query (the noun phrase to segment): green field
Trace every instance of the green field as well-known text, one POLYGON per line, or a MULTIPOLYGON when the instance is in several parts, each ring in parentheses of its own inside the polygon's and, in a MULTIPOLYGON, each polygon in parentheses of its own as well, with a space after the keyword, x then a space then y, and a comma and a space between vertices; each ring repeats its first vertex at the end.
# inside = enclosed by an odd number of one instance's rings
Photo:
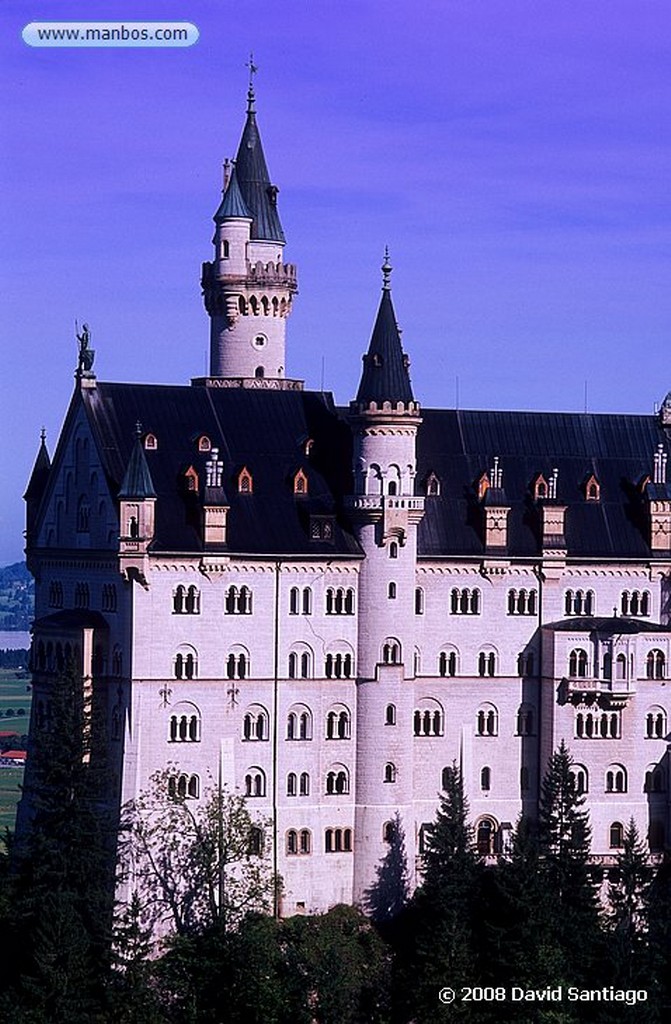
MULTIPOLYGON (((30 680, 24 677, 22 672, 0 668, 0 731, 15 731, 20 735, 27 733, 29 723, 32 695, 30 691, 30 680), (13 715, 7 716, 7 710, 14 711, 13 715)), ((20 797, 20 787, 23 777, 23 767, 0 768, 0 832, 6 827, 14 828, 14 824, 16 805, 20 797)))
POLYGON ((20 787, 23 777, 23 767, 12 768, 0 768, 0 834, 4 834, 5 827, 14 828, 15 822, 16 806, 20 797, 20 787))

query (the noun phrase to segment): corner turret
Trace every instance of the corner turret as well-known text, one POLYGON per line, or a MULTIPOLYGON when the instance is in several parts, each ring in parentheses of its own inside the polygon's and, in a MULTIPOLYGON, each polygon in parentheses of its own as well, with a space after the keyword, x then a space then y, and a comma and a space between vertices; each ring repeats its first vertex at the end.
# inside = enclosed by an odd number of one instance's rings
POLYGON ((146 559, 149 547, 155 535, 155 514, 156 494, 143 447, 140 424, 137 424, 136 438, 118 496, 119 500, 120 531, 119 550, 121 572, 129 578, 134 571, 143 582, 146 578, 146 559))

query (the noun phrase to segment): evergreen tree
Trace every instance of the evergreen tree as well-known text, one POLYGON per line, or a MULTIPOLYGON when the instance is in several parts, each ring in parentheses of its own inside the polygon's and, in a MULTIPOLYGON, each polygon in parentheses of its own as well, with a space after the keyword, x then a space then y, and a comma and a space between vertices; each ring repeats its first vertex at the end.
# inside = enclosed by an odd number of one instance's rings
POLYGON ((99 738, 101 724, 96 713, 92 696, 73 664, 68 664, 53 680, 49 693, 50 727, 35 731, 30 752, 24 799, 29 801, 31 818, 13 847, 12 917, 5 935, 8 952, 3 965, 9 973, 9 989, 16 1020, 69 1024, 73 1019, 85 1022, 103 1020, 113 894, 112 827, 104 823, 108 778, 99 738))
POLYGON ((636 987, 639 983, 644 987, 649 979, 648 940, 645 913, 653 872, 647 853, 639 835, 635 822, 632 817, 625 832, 623 846, 618 858, 616 871, 612 874, 608 890, 610 909, 609 921, 611 936, 610 942, 611 962, 613 966, 613 978, 626 987, 636 987))
POLYGON ((483 866, 475 848, 473 831, 468 821, 468 806, 459 769, 454 765, 445 772, 445 785, 436 819, 426 836, 423 857, 423 878, 412 902, 408 919, 411 942, 401 974, 397 998, 406 1000, 401 1014, 414 1017, 419 1024, 430 1024, 443 1020, 453 1022, 464 1020, 471 1022, 483 1019, 477 1007, 456 1002, 448 1006, 439 1002, 438 993, 446 985, 457 991, 463 986, 477 984, 480 978, 479 941, 482 924, 480 913, 483 866))
POLYGON ((376 869, 376 880, 366 893, 365 904, 367 913, 378 923, 389 922, 398 916, 406 906, 410 895, 404 830, 398 811, 389 824, 386 838, 388 845, 387 853, 376 869))
MULTIPOLYGON (((596 983, 605 984, 607 979, 604 942, 598 893, 599 875, 589 864, 591 832, 588 813, 584 809, 585 797, 578 792, 573 771, 573 759, 563 740, 558 749, 551 757, 542 783, 538 828, 538 881, 541 887, 539 910, 547 954, 544 969, 553 973, 544 984, 587 985, 593 988, 596 983)), ((593 1007, 590 1011, 594 1023, 601 1018, 593 1007)))

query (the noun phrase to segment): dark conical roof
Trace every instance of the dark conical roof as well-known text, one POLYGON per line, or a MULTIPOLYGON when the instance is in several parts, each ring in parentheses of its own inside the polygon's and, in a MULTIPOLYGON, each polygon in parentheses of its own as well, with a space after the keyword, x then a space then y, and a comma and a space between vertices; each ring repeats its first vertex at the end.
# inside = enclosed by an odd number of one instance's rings
POLYGON ((253 90, 250 88, 246 122, 240 142, 236 159, 237 180, 244 203, 252 215, 251 239, 285 242, 285 237, 280 221, 276 203, 277 188, 271 184, 256 119, 253 90))
POLYGON ((41 434, 41 442, 26 491, 24 497, 27 500, 40 500, 45 489, 51 467, 51 463, 46 444, 46 437, 44 429, 41 434))
POLYGON ((368 351, 363 358, 363 371, 355 402, 367 404, 374 401, 379 405, 387 401, 395 404, 399 402, 409 403, 414 401, 408 368, 408 360, 402 349, 400 336, 387 279, 386 279, 368 351))
POLYGON ((144 451, 141 437, 138 436, 130 457, 118 496, 124 499, 136 499, 155 498, 156 494, 144 451))
POLYGON ((229 218, 234 218, 253 219, 252 214, 246 205, 240 190, 238 182, 236 168, 234 163, 231 173, 230 178, 220 205, 214 216, 214 220, 218 223, 229 218))

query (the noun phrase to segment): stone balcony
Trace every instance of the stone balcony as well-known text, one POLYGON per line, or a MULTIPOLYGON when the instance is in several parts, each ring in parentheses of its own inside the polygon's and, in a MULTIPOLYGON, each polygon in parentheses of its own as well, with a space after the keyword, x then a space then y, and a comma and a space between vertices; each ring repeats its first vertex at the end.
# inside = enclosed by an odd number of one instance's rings
POLYGON ((622 706, 636 693, 636 680, 632 679, 621 680, 589 677, 563 677, 560 683, 560 694, 564 701, 580 702, 593 700, 601 705, 622 706))

